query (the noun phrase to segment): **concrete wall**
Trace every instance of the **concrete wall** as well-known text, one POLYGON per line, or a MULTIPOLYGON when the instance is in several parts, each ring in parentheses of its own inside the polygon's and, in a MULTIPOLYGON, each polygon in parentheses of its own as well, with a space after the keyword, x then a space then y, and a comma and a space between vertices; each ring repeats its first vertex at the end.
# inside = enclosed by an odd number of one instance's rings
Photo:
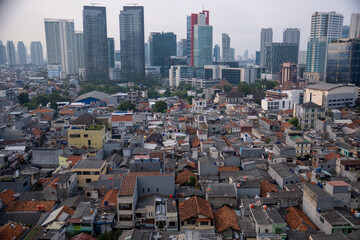
POLYGON ((201 176, 205 176, 209 175, 213 176, 218 174, 218 167, 216 165, 209 163, 200 163, 199 161, 198 165, 199 171, 199 175, 201 176))
POLYGON ((31 161, 33 165, 35 165, 47 167, 55 167, 59 166, 59 156, 63 154, 63 149, 54 149, 36 148, 38 149, 33 149, 32 154, 32 159, 31 161))
POLYGON ((225 204, 230 206, 231 207, 236 208, 237 206, 237 198, 225 197, 207 197, 207 199, 210 203, 213 208, 220 208, 225 204))
POLYGON ((174 188, 175 184, 175 177, 172 175, 165 175, 161 176, 145 176, 137 177, 138 188, 138 192, 139 196, 144 196, 142 195, 157 193, 167 195, 174 194, 175 190, 174 188))

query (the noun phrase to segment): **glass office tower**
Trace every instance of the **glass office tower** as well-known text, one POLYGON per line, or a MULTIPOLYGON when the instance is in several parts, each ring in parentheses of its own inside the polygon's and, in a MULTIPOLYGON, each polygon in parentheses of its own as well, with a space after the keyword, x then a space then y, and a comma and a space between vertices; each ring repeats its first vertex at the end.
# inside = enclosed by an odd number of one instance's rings
POLYGON ((84 56, 86 72, 86 80, 89 81, 103 82, 103 81, 108 79, 109 65, 108 49, 107 34, 106 11, 106 7, 84 6, 83 11, 84 50, 84 56))

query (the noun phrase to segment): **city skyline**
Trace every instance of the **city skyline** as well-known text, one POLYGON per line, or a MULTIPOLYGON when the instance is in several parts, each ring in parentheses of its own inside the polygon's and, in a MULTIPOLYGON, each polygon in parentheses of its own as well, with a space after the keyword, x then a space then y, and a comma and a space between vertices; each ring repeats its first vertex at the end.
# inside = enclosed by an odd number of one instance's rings
MULTIPOLYGON (((221 33, 226 32, 232 37, 232 46, 236 51, 236 55, 242 55, 248 48, 250 56, 259 50, 260 40, 258 36, 262 28, 273 27, 274 37, 274 42, 281 42, 283 30, 287 28, 301 28, 300 50, 306 50, 307 39, 310 35, 310 24, 311 14, 316 11, 335 11, 344 15, 344 25, 349 25, 351 14, 360 11, 360 4, 353 0, 348 0, 339 2, 333 1, 314 1, 290 2, 279 0, 261 8, 257 7, 265 1, 253 1, 247 4, 232 0, 225 3, 213 1, 191 1, 185 0, 180 3, 155 0, 150 3, 146 1, 138 1, 138 6, 144 6, 145 30, 145 40, 151 32, 175 32, 178 41, 186 37, 186 16, 192 13, 200 12, 204 9, 209 10, 211 15, 210 24, 214 29, 214 44, 221 44, 221 33), (177 12, 169 11, 176 8, 177 12), (228 16, 232 16, 230 22, 228 16)), ((81 1, 73 2, 65 0, 60 2, 34 1, 25 0, 5 1, 0 3, 0 25, 1 41, 11 40, 15 42, 23 41, 28 48, 31 41, 40 41, 45 47, 45 33, 42 25, 45 18, 74 19, 75 31, 82 31, 82 9, 84 5, 90 5, 90 1, 81 1), (19 30, 13 31, 14 26, 19 30)), ((127 6, 130 1, 123 3, 102 1, 98 1, 101 5, 107 8, 108 37, 113 37, 115 41, 115 50, 120 49, 118 15, 123 6, 127 6)))

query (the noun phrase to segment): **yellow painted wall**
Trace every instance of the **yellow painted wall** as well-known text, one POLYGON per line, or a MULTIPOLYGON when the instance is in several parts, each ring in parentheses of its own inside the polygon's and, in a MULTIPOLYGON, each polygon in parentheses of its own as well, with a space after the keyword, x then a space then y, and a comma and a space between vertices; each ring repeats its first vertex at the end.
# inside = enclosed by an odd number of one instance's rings
POLYGON ((97 149, 102 149, 103 145, 105 141, 105 127, 104 127, 100 130, 96 130, 76 129, 69 129, 68 132, 68 140, 69 146, 74 146, 78 148, 80 148, 84 146, 88 148, 91 147, 97 149), (74 137, 74 135, 79 135, 79 137, 74 137))

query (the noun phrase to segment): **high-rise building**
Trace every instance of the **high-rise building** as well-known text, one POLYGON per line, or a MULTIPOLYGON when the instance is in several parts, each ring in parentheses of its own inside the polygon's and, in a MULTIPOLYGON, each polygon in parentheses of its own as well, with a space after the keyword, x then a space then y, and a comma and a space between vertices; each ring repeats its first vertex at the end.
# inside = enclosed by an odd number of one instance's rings
POLYGON ((144 79, 145 75, 145 61, 144 38, 144 10, 143 6, 124 6, 122 11, 120 13, 120 35, 121 57, 121 62, 122 76, 126 81, 130 81, 135 78, 144 79))
POLYGON ((266 44, 268 43, 272 43, 273 39, 273 33, 272 28, 262 28, 261 31, 260 49, 260 65, 265 65, 266 57, 266 44))
POLYGON ((6 50, 7 48, 7 55, 8 65, 10 66, 14 66, 16 63, 16 54, 15 47, 13 41, 7 41, 6 50))
POLYGON ((326 82, 331 83, 351 83, 360 86, 360 39, 339 39, 341 40, 336 40, 329 44, 328 48, 327 61, 327 65, 326 82))
POLYGON ((26 59, 27 57, 27 52, 26 47, 22 41, 18 41, 17 48, 17 61, 19 65, 25 65, 27 61, 26 59))
POLYGON ((108 43, 108 48, 109 64, 109 68, 115 68, 115 47, 114 38, 109 38, 107 39, 108 43))
POLYGON ((349 38, 349 32, 350 26, 343 26, 342 31, 341 37, 342 39, 349 38))
POLYGON ((180 40, 177 44, 177 54, 175 55, 180 56, 186 56, 186 49, 187 39, 180 39, 180 40))
POLYGON ((0 65, 6 65, 7 61, 6 51, 6 47, 3 44, 1 40, 0 42, 0 65))
POLYGON ((36 42, 31 42, 30 48, 31 56, 31 64, 37 66, 42 66, 44 64, 43 59, 43 50, 42 45, 40 41, 34 41, 36 42))
POLYGON ((255 56, 255 63, 256 65, 260 65, 260 57, 261 59, 260 55, 260 51, 256 51, 255 56))
MULTIPOLYGON (((208 10, 204 10, 201 12, 203 13, 195 14, 194 13, 189 16, 187 16, 187 52, 188 64, 192 66, 194 65, 194 26, 199 23, 199 18, 200 14, 201 14, 202 17, 205 13, 205 21, 204 25, 209 25, 209 12, 208 10)), ((200 18, 203 19, 203 17, 200 18)))
POLYGON ((300 29, 296 28, 288 28, 283 30, 283 42, 286 43, 295 43, 299 45, 300 43, 300 29))
POLYGON ((166 33, 162 33, 152 32, 149 37, 150 51, 150 65, 153 66, 161 66, 161 73, 167 75, 169 69, 165 66, 166 60, 167 62, 170 57, 171 56, 176 56, 176 36, 174 33, 170 32, 166 33))
POLYGON ((248 55, 248 50, 245 50, 244 55, 244 60, 247 60, 249 58, 248 55))
POLYGON ((286 43, 294 43, 298 44, 298 50, 299 52, 300 44, 300 29, 296 28, 286 28, 288 29, 284 29, 283 34, 283 42, 286 43))
POLYGON ((266 71, 269 73, 275 74, 279 73, 280 69, 280 67, 284 62, 297 63, 298 57, 298 44, 294 43, 267 43, 266 46, 266 62, 265 60, 266 71))
POLYGON ((214 54, 213 52, 214 61, 216 62, 220 61, 220 47, 217 43, 214 47, 214 54))
POLYGON ((235 61, 235 49, 234 48, 230 48, 230 61, 235 61))
POLYGON ((304 75, 304 77, 310 80, 310 82, 314 82, 323 81, 326 71, 327 49, 328 44, 334 40, 341 38, 343 22, 343 15, 339 14, 335 12, 316 12, 312 14, 311 25, 311 30, 307 48, 307 54, 306 69, 304 75))
POLYGON ((45 19, 45 30, 47 50, 48 62, 49 65, 54 64, 60 64, 64 67, 62 69, 68 74, 74 74, 76 71, 75 48, 74 31, 74 20, 70 19, 45 19))
POLYGON ((84 36, 83 32, 81 32, 77 31, 76 33, 75 31, 75 50, 76 66, 76 70, 77 72, 79 68, 83 68, 85 67, 84 58, 84 36))
POLYGON ((307 52, 305 51, 300 51, 299 53, 298 64, 306 64, 306 58, 307 52))
POLYGON ((223 33, 222 36, 222 59, 224 62, 231 61, 230 58, 231 58, 230 49, 230 38, 228 34, 227 33, 223 33))
POLYGON ((297 66, 295 63, 283 62, 285 63, 281 64, 279 75, 279 79, 282 84, 286 83, 287 82, 297 83, 297 66))
POLYGON ((145 65, 148 66, 150 65, 150 46, 149 42, 145 42, 144 44, 145 56, 145 65))
POLYGON ((213 36, 213 27, 209 25, 207 20, 209 16, 204 13, 199 13, 198 16, 196 25, 194 25, 193 36, 193 66, 196 68, 202 68, 206 65, 212 64, 212 52, 213 44, 212 46, 213 36))
POLYGON ((86 81, 95 81, 100 82, 108 79, 109 65, 107 34, 106 9, 105 7, 91 6, 84 6, 83 11, 84 50, 84 58, 86 74, 86 81))
POLYGON ((351 17, 349 32, 349 37, 352 38, 359 38, 360 36, 360 13, 353 13, 351 17))
POLYGON ((116 62, 120 62, 121 60, 121 55, 120 50, 115 50, 115 60, 116 62))

